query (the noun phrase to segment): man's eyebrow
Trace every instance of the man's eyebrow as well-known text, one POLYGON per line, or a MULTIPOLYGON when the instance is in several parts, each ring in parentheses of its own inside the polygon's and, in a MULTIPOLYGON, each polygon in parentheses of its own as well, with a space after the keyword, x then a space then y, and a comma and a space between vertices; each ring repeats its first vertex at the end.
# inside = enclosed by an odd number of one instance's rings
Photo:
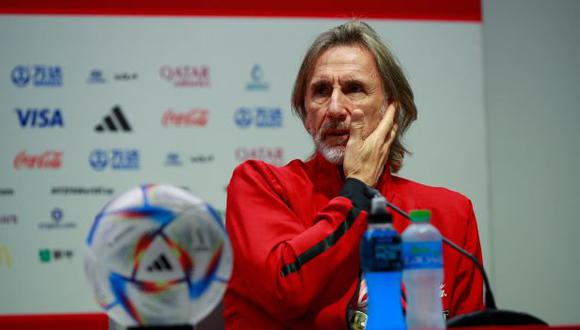
POLYGON ((330 84, 331 83, 329 79, 317 79, 312 81, 311 82, 309 86, 310 87, 318 87, 324 85, 330 84))
POLYGON ((350 77, 341 81, 342 84, 359 84, 363 85, 366 83, 363 79, 352 77, 350 77))
MULTIPOLYGON (((339 83, 342 84, 350 84, 354 83, 359 84, 366 84, 366 80, 362 77, 358 77, 353 75, 349 75, 343 79, 340 79, 339 83)), ((323 75, 324 76, 319 76, 312 79, 309 85, 310 87, 315 86, 319 86, 322 84, 326 84, 331 83, 331 80, 329 76, 323 75)))
POLYGON ((321 75, 323 76, 319 76, 312 78, 309 85, 311 85, 323 83, 328 83, 331 81, 330 77, 329 77, 325 75, 321 75))

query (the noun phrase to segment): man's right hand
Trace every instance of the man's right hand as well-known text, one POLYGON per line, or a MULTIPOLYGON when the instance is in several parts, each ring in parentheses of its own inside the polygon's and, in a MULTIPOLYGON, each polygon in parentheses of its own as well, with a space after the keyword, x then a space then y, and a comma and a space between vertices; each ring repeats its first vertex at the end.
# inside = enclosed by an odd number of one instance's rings
POLYGON ((389 157, 389 150, 397 131, 398 126, 394 122, 395 115, 397 110, 394 102, 389 104, 385 114, 374 130, 368 136, 364 136, 365 128, 364 113, 358 109, 353 110, 351 114, 350 133, 349 139, 346 146, 343 164, 344 177, 357 179, 372 187, 375 186, 380 177, 383 172, 389 157))

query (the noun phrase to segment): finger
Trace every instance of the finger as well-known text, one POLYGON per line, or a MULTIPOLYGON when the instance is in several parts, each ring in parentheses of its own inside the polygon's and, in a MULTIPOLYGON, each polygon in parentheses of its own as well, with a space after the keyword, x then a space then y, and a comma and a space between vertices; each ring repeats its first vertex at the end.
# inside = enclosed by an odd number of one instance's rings
POLYGON ((363 140, 364 122, 364 114, 361 110, 357 109, 354 109, 351 114, 350 131, 350 135, 349 140, 351 139, 355 141, 358 140, 363 140))
POLYGON ((388 138, 387 144, 390 148, 390 146, 394 140, 396 136, 398 129, 398 124, 396 123, 394 123, 392 127, 388 138))
POLYGON ((394 120, 396 112, 397 112, 395 102, 391 102, 388 106, 385 114, 379 123, 377 127, 376 131, 380 132, 380 134, 386 138, 388 135, 388 133, 392 127, 394 120))
POLYGON ((385 153, 389 153, 391 146, 396 136, 398 129, 398 125, 395 123, 391 129, 390 133, 385 137, 385 140, 383 144, 382 145, 382 149, 385 153))

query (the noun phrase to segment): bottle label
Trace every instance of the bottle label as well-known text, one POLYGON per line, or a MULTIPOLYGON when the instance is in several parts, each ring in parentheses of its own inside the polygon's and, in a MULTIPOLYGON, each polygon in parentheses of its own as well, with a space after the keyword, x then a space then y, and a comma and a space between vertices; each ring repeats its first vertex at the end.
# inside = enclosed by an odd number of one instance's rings
POLYGON ((401 244, 401 238, 395 230, 375 230, 377 231, 367 232, 361 241, 361 265, 364 271, 402 271, 403 266, 401 244))
POLYGON ((431 241, 429 242, 404 242, 402 245, 404 264, 404 269, 437 269, 443 267, 442 244, 441 241, 431 241))

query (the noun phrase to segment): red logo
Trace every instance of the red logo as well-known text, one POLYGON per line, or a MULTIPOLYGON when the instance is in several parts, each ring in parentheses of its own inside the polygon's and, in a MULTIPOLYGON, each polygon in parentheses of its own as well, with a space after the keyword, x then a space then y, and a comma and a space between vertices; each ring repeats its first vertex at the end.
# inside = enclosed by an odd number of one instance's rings
POLYGON ((206 87, 210 85, 210 71, 208 66, 194 66, 186 65, 174 67, 165 65, 160 68, 160 76, 164 79, 173 83, 177 87, 206 87))
POLYGON ((165 111, 161 121, 163 126, 188 127, 205 127, 208 121, 208 109, 193 109, 186 112, 175 112, 170 109, 165 111))
POLYGON ((279 147, 265 147, 247 148, 239 147, 235 152, 236 159, 239 161, 244 161, 250 159, 256 159, 261 160, 277 165, 284 165, 284 155, 283 148, 279 147))
POLYGON ((61 168, 62 164, 62 151, 54 151, 50 150, 37 155, 30 155, 23 151, 17 154, 13 162, 14 169, 57 169, 61 168))

